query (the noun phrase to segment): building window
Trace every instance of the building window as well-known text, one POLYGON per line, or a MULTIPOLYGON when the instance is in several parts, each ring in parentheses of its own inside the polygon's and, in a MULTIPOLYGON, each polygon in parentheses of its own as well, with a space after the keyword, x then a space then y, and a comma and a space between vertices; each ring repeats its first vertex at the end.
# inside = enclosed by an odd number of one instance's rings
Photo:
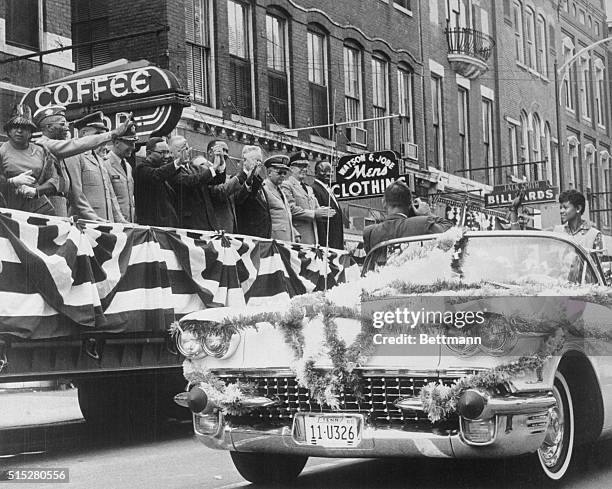
POLYGON ((583 118, 590 120, 591 118, 591 99, 589 87, 590 81, 590 64, 588 58, 582 58, 580 61, 580 74, 581 78, 579 86, 580 94, 580 100, 583 118))
MULTIPOLYGON (((572 66, 567 70, 563 80, 563 84, 565 95, 565 104, 566 108, 572 111, 575 110, 573 90, 574 84, 574 72, 572 66)), ((564 61, 566 62, 572 57, 574 52, 572 48, 564 44, 564 61)))
MULTIPOLYGON (((460 152, 461 168, 465 170, 469 169, 470 165, 469 133, 469 97, 468 90, 462 87, 458 87, 458 128, 460 144, 460 152)), ((469 172, 468 174, 465 176, 469 176, 469 172)))
POLYGON ((585 11, 583 10, 579 10, 579 22, 584 25, 585 23, 585 11))
MULTIPOLYGON (((388 115, 389 98, 388 79, 388 63, 384 60, 374 57, 372 60, 372 75, 373 117, 384 117, 388 115)), ((375 120, 373 124, 374 130, 374 149, 377 150, 389 149, 391 144, 390 141, 390 119, 384 119, 380 120, 375 120)))
POLYGON ((529 172, 530 180, 540 180, 542 177, 542 163, 543 159, 542 136, 543 134, 541 121, 538 115, 534 114, 532 117, 532 128, 533 130, 532 135, 530 161, 535 163, 529 166, 528 170, 529 172))
MULTIPOLYGON (((352 47, 344 46, 344 70, 345 100, 345 112, 347 121, 357 121, 363 118, 362 105, 362 80, 361 57, 361 50, 352 47)), ((363 123, 357 123, 358 126, 363 127, 363 123)))
POLYGON ((571 163, 570 168, 570 173, 571 183, 573 184, 573 188, 577 190, 582 190, 582 183, 580 163, 578 147, 578 139, 574 136, 570 136, 568 145, 568 149, 571 163))
POLYGON ((526 62, 527 66, 531 68, 536 69, 536 49, 535 34, 536 30, 535 25, 535 16, 534 11, 530 8, 526 8, 525 12, 526 12, 526 62))
MULTIPOLYGON (((602 163, 604 178, 604 187, 605 191, 610 191, 612 188, 612 184, 611 171, 609 167, 610 163, 610 158, 606 157, 604 160, 602 157, 602 163)), ((610 225, 610 216, 612 216, 612 211, 608 210, 603 213, 604 225, 609 228, 610 225)), ((609 195, 603 194, 604 208, 609 209, 611 207, 609 195)))
POLYGON ((232 104, 232 112, 244 116, 253 117, 252 71, 250 49, 250 42, 251 36, 248 7, 244 4, 232 0, 228 0, 228 30, 230 58, 229 62, 231 85, 229 90, 232 104))
POLYGON ((522 5, 518 1, 514 1, 513 6, 514 35, 515 45, 515 56, 516 60, 522 63, 524 62, 523 30, 523 22, 522 5))
POLYGON ((443 129, 444 125, 443 121, 442 102, 442 79, 432 75, 431 82, 432 112, 433 134, 434 163, 437 167, 437 168, 443 171, 445 167, 444 162, 444 138, 443 129))
POLYGON ((393 2, 394 6, 399 7, 399 8, 407 11, 411 11, 411 0, 393 0, 393 2))
POLYGON ((414 129, 413 106, 413 73, 407 68, 400 67, 398 70, 398 90, 399 104, 398 102, 399 112, 405 117, 401 120, 402 128, 402 142, 414 142, 414 129))
POLYGON ((268 109, 273 123, 288 127, 289 125, 289 94, 288 73, 286 44, 286 23, 284 19, 268 14, 266 18, 267 56, 268 92, 269 97, 268 102, 268 109))
POLYGON ((546 33, 546 24, 544 18, 540 15, 537 20, 537 54, 536 52, 537 60, 537 71, 542 74, 546 76, 548 72, 547 52, 546 33))
POLYGON ((510 164, 512 165, 511 170, 513 176, 518 177, 519 175, 519 165, 518 167, 519 159, 519 139, 518 141, 519 133, 517 130, 517 126, 510 123, 508 132, 509 140, 509 154, 510 164))
MULTIPOLYGON (((311 103, 311 121, 312 125, 321 125, 328 124, 329 120, 328 101, 328 82, 327 57, 326 36, 318 32, 308 31, 307 35, 308 53, 308 70, 309 92, 311 103)), ((329 138, 329 128, 324 128, 314 132, 324 137, 329 138)))
POLYGON ((596 121, 599 126, 605 127, 606 124, 604 112, 604 95, 605 91, 604 82, 605 84, 604 77, 603 63, 598 59, 595 63, 595 99, 596 121))
POLYGON ((601 30, 600 23, 596 21, 595 24, 595 29, 596 35, 598 38, 601 34, 601 30))
MULTIPOLYGON (((89 42, 109 37, 108 6, 108 2, 101 2, 94 0, 73 0, 71 4, 72 22, 72 38, 74 44, 89 42)), ((75 48, 73 52, 73 57, 76 70, 80 71, 111 62, 108 43, 98 43, 75 48)))
POLYGON ((206 104, 210 103, 209 83, 210 65, 210 47, 209 24, 208 5, 207 0, 185 0, 185 15, 186 25, 185 32, 186 36, 187 72, 187 81, 188 89, 194 101, 206 104))
POLYGON ((39 15, 38 0, 6 0, 6 24, 5 29, 6 43, 10 45, 34 51, 38 51, 40 46, 39 33, 39 15))
POLYGON ((493 184, 494 180, 494 174, 493 131, 493 104, 491 100, 484 98, 482 100, 482 116, 483 138, 484 165, 487 169, 486 172, 487 178, 486 184, 493 184))
POLYGON ((555 176, 553 168, 555 168, 554 161, 553 153, 554 149, 552 143, 551 131, 550 126, 547 121, 544 126, 544 132, 542 140, 543 144, 543 154, 545 161, 541 178, 542 180, 546 180, 551 183, 555 182, 555 176))

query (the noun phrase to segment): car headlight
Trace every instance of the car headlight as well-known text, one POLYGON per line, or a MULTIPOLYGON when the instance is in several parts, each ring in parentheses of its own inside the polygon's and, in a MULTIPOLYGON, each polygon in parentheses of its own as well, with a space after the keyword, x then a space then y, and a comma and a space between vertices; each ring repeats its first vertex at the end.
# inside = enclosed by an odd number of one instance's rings
POLYGON ((177 348, 182 355, 191 359, 201 358, 207 355, 207 353, 204 348, 202 339, 194 331, 190 331, 182 331, 177 335, 176 340, 177 348))
POLYGON ((202 338, 202 346, 205 353, 210 356, 217 358, 225 358, 231 356, 236 350, 240 341, 240 335, 237 333, 232 333, 224 331, 216 331, 212 330, 205 334, 202 338))
POLYGON ((478 328, 478 333, 481 339, 481 343, 480 348, 486 353, 492 355, 501 355, 508 354, 517 344, 518 334, 512 332, 508 326, 504 317, 493 317, 478 328))

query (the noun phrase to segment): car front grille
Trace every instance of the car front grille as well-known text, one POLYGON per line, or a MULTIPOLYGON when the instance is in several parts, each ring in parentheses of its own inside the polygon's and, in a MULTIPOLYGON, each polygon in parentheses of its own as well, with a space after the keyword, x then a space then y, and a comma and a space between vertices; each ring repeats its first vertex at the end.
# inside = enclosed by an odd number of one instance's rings
MULTIPOLYGON (((422 387, 429 383, 441 381, 449 386, 455 379, 439 379, 435 377, 364 377, 361 381, 362 395, 359 399, 352 393, 344 392, 339 395, 340 411, 348 413, 360 413, 365 415, 369 423, 380 425, 401 425, 407 423, 429 423, 427 416, 423 411, 402 411, 393 404, 400 398, 419 398, 422 387)), ((296 379, 292 377, 240 377, 240 383, 246 382, 256 386, 255 395, 277 400, 277 405, 252 411, 246 416, 240 416, 251 420, 272 421, 291 420, 296 412, 338 412, 327 406, 321 406, 305 388, 298 386, 296 379)), ((221 377, 227 382, 233 383, 237 381, 237 377, 221 377)))

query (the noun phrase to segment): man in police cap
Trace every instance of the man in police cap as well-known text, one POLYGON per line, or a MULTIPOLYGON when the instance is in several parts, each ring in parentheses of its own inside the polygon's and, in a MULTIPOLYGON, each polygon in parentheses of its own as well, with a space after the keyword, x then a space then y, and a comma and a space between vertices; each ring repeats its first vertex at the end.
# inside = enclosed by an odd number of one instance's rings
POLYGON ((136 144, 138 140, 135 127, 133 125, 123 134, 112 134, 112 147, 108 154, 109 170, 112 185, 116 195, 122 215, 128 222, 136 222, 135 208, 133 171, 130 163, 127 159, 131 157, 136 150, 136 144))
MULTIPOLYGON (((77 156, 78 166, 73 180, 74 186, 80 186, 89 204, 94 211, 98 219, 110 222, 128 222, 122 215, 116 195, 111 182, 105 148, 106 142, 77 156)), ((97 111, 73 122, 73 127, 79 131, 79 137, 82 138, 87 136, 103 134, 109 132, 103 121, 103 112, 97 111)), ((89 217, 79 214, 79 218, 85 219, 89 217)))
POLYGON ((289 160, 290 174, 282 183, 281 187, 286 197, 290 207, 293 221, 295 227, 301 235, 301 242, 308 244, 319 244, 316 222, 335 216, 335 211, 327 206, 320 206, 311 187, 305 183, 305 179, 308 169, 308 155, 303 151, 299 151, 291 156, 289 160))
POLYGON ((76 215, 86 215, 95 220, 96 215, 88 204, 86 200, 82 198, 82 189, 72 185, 72 180, 78 170, 76 161, 66 159, 97 147, 109 141, 116 136, 122 136, 129 130, 134 129, 134 124, 131 115, 113 131, 74 139, 67 139, 69 128, 66 118, 65 106, 50 106, 38 109, 33 116, 34 122, 41 131, 43 136, 35 142, 43 146, 60 160, 58 171, 60 182, 57 195, 50 198, 55 208, 56 215, 63 216, 68 216, 68 202, 66 198, 70 197, 72 210, 76 215))
POLYGON ((270 215, 272 232, 270 238, 285 241, 299 241, 300 237, 293 224, 290 204, 282 191, 281 186, 289 170, 288 163, 289 158, 284 155, 275 155, 265 160, 264 165, 267 170, 267 178, 263 183, 263 187, 268 205, 270 215))

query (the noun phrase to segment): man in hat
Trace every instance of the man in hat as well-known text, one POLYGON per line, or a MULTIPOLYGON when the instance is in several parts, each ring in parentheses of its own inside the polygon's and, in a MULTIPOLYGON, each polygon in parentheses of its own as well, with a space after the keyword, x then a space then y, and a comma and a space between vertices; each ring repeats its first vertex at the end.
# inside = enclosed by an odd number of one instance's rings
POLYGON ((77 198, 79 193, 82 193, 81 189, 75 188, 71 189, 71 182, 77 171, 77 161, 65 159, 92 149, 111 140, 115 137, 124 135, 129 131, 135 131, 131 115, 113 131, 74 139, 67 139, 69 129, 66 117, 65 107, 59 106, 50 106, 38 109, 34 115, 34 121, 42 133, 42 137, 38 139, 37 143, 45 147, 59 159, 60 163, 58 171, 60 182, 57 195, 52 200, 56 208, 57 215, 68 216, 68 203, 67 198, 76 199, 70 203, 75 214, 83 212, 90 214, 89 210, 85 210, 83 201, 77 198))
POLYGON ((211 196, 209 186, 225 182, 226 178, 225 171, 219 170, 224 161, 221 147, 216 150, 212 166, 202 165, 194 165, 191 156, 191 151, 187 141, 183 136, 177 135, 169 139, 169 148, 174 160, 179 167, 178 172, 171 178, 170 183, 176 193, 176 207, 180 227, 204 231, 212 231, 218 229, 211 196))
POLYGON ((267 178, 263 183, 263 187, 268 204, 270 215, 272 232, 270 238, 285 241, 298 241, 300 237, 293 224, 291 208, 287 198, 284 194, 281 187, 289 171, 288 162, 289 158, 284 155, 275 155, 265 160, 264 165, 267 169, 267 178))
POLYGON ((312 184, 312 188, 315 196, 318 202, 321 207, 330 206, 335 211, 335 215, 329 219, 317 220, 317 232, 320 245, 338 249, 344 249, 344 217, 340 206, 330 187, 332 171, 332 166, 330 162, 322 160, 315 163, 315 178, 312 184))
POLYGON ((240 234, 270 239, 272 235, 272 225, 269 207, 265 191, 263 189, 263 183, 267 176, 266 169, 262 162, 263 158, 261 147, 248 145, 243 147, 243 170, 247 175, 246 181, 235 197, 235 207, 237 223, 237 233, 240 234))
POLYGON ((169 182, 181 168, 179 162, 173 160, 169 147, 165 140, 160 137, 151 137, 146 144, 146 159, 136 166, 134 173, 136 213, 139 224, 167 227, 179 227, 179 221, 175 206, 176 193, 169 182))
POLYGON ((29 106, 18 105, 14 109, 11 117, 4 127, 8 137, 8 141, 0 145, 0 191, 3 195, 4 200, 3 205, 9 208, 50 215, 55 215, 54 209, 47 196, 56 192, 59 182, 56 171, 57 159, 43 147, 31 142, 32 133, 37 130, 32 120, 29 106))
POLYGON ((134 155, 136 148, 136 144, 138 140, 135 127, 132 125, 130 129, 123 134, 112 134, 112 150, 108 153, 109 173, 112 185, 116 195, 122 215, 128 222, 136 222, 134 192, 134 183, 131 164, 127 159, 134 155))
MULTIPOLYGON (((89 205, 94 212, 97 220, 126 223, 128 222, 122 215, 117 198, 111 183, 105 147, 107 143, 102 143, 101 145, 76 156, 78 162, 76 171, 72 181, 72 187, 80 188, 89 205)), ((79 131, 79 138, 107 133, 108 129, 103 121, 103 113, 98 111, 72 122, 73 127, 79 131)), ((91 219, 91 218, 77 209, 77 216, 82 219, 91 219)))
POLYGON ((292 217, 294 225, 300 234, 302 243, 311 244, 319 244, 316 221, 323 221, 334 216, 336 211, 327 206, 320 206, 311 187, 305 183, 305 179, 308 169, 308 157, 305 152, 300 151, 290 156, 289 163, 291 174, 283 182, 281 187, 290 205, 292 217))

